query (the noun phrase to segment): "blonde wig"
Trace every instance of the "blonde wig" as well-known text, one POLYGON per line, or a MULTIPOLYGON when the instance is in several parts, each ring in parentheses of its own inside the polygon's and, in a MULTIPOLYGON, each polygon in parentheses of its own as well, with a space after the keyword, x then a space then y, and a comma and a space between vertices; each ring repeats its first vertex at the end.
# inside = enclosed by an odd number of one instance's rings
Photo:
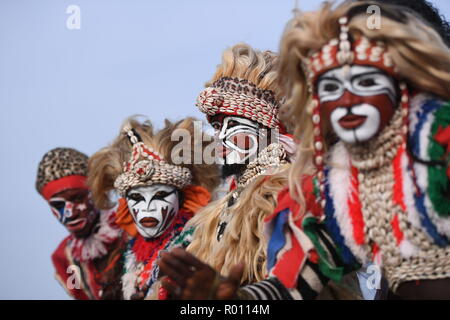
MULTIPOLYGON (((127 127, 135 130, 145 144, 160 154, 167 163, 174 164, 172 160, 172 152, 176 146, 182 150, 186 143, 190 143, 191 158, 191 162, 194 163, 194 153, 198 148, 194 148, 194 144, 201 145, 201 152, 211 140, 207 138, 200 141, 195 140, 198 136, 201 140, 202 134, 194 134, 194 122, 199 120, 190 117, 174 123, 166 119, 164 128, 160 130, 155 130, 150 121, 146 120, 142 122, 138 121, 137 116, 126 119, 121 128, 119 136, 108 146, 100 150, 89 159, 88 172, 88 185, 90 186, 95 204, 99 208, 111 208, 113 205, 109 195, 114 188, 114 182, 123 170, 123 164, 129 160, 132 149, 132 145, 127 135, 123 133, 123 129, 127 127), (171 136, 178 130, 187 130, 191 139, 178 141, 171 136)), ((187 168, 192 172, 192 184, 204 187, 211 193, 216 188, 219 183, 219 172, 216 164, 182 164, 175 164, 187 168)))
POLYGON ((206 83, 205 88, 210 86, 216 81, 225 77, 236 78, 248 80, 259 88, 265 90, 271 90, 276 94, 277 98, 280 98, 279 91, 279 84, 277 80, 277 74, 278 56, 276 53, 269 51, 259 51, 244 43, 240 43, 231 47, 224 51, 222 58, 222 63, 218 65, 216 71, 211 80, 206 83))
MULTIPOLYGON (((187 250, 216 269, 223 275, 228 275, 230 268, 241 261, 245 267, 242 283, 250 283, 264 279, 266 270, 266 256, 267 242, 263 230, 265 217, 273 213, 276 205, 277 195, 282 188, 287 185, 287 171, 281 172, 281 168, 272 171, 273 175, 264 174, 256 178, 245 187, 233 205, 227 208, 232 192, 219 200, 217 200, 201 210, 187 225, 196 227, 193 239, 187 250), (219 242, 217 239, 217 229, 223 210, 228 210, 232 218, 219 242)), ((260 89, 273 91, 277 99, 281 100, 281 96, 277 77, 278 57, 275 53, 268 51, 262 52, 254 49, 248 45, 241 43, 225 50, 223 54, 222 61, 211 80, 206 83, 206 87, 210 86, 216 81, 224 77, 244 79, 252 83, 260 89)))
MULTIPOLYGON (((288 114, 291 119, 295 119, 295 134, 300 142, 297 152, 296 162, 292 166, 289 176, 289 184, 293 197, 300 203, 303 210, 305 201, 301 189, 301 176, 312 173, 313 168, 313 147, 314 137, 310 111, 311 95, 308 89, 307 75, 303 68, 306 59, 334 38, 339 38, 339 19, 344 16, 348 17, 349 34, 354 38, 364 36, 370 40, 384 42, 401 79, 407 83, 410 88, 431 93, 446 99, 450 99, 450 51, 436 31, 407 8, 367 1, 347 1, 336 7, 331 2, 325 2, 320 10, 313 12, 296 12, 295 17, 288 23, 281 42, 279 77, 280 83, 287 97, 288 114), (373 4, 381 7, 381 28, 369 29, 367 25, 368 18, 367 7, 373 4)), ((329 148, 334 138, 329 128, 322 128, 325 151, 329 148)))
POLYGON ((219 200, 214 201, 197 213, 186 225, 196 227, 192 242, 186 250, 190 252, 225 276, 229 274, 230 268, 239 263, 244 263, 244 272, 241 283, 251 283, 263 280, 266 275, 266 259, 267 241, 264 231, 264 218, 273 213, 277 203, 277 196, 281 189, 287 185, 287 171, 280 168, 277 173, 270 175, 260 175, 246 187, 235 204, 228 209, 233 217, 227 226, 226 231, 220 241, 217 241, 217 227, 220 222, 220 213, 225 210, 232 193, 219 200))

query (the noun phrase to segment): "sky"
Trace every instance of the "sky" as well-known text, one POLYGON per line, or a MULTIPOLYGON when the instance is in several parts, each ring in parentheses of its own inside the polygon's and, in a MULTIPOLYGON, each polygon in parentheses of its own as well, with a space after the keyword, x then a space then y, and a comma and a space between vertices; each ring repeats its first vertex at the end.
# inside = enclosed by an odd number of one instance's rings
MULTIPOLYGON (((203 117, 194 105, 196 97, 219 63, 223 49, 243 41, 257 48, 277 51, 281 35, 286 23, 292 15, 295 0, 168 0, 0 0, 0 151, 0 198, 2 205, 0 231, 0 299, 68 299, 67 295, 54 278, 50 256, 67 232, 52 215, 49 206, 34 188, 38 164, 44 153, 55 147, 71 147, 91 155, 114 139, 124 119, 135 114, 146 115, 157 127, 161 127, 164 119, 179 120, 187 116, 203 117), (75 4, 80 10, 80 29, 69 29, 66 24, 71 15, 66 9, 75 4)), ((297 0, 299 7, 304 10, 318 9, 320 0, 297 0)), ((445 16, 450 17, 450 2, 446 0, 433 0, 445 16)))

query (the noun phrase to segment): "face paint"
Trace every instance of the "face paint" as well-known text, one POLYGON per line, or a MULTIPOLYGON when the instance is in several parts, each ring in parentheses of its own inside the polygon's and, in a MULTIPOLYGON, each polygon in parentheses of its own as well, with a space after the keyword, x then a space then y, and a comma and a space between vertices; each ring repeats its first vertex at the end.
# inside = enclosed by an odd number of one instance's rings
POLYGON ((398 97, 394 79, 378 69, 373 67, 361 66, 354 65, 350 67, 346 66, 331 70, 323 74, 319 79, 317 83, 317 92, 320 103, 321 118, 325 120, 329 126, 331 126, 340 139, 348 143, 364 142, 370 140, 380 132, 390 121, 394 113, 398 97))
POLYGON ((146 238, 155 238, 162 234, 170 225, 179 211, 179 196, 176 188, 174 187, 160 184, 155 184, 157 185, 137 187, 130 190, 126 197, 128 207, 132 215, 139 233, 146 238))
POLYGON ((90 196, 90 192, 85 189, 69 189, 56 194, 48 200, 52 212, 61 223, 73 234, 78 237, 86 236, 91 230, 92 226, 98 217, 98 213, 93 206, 90 196))
POLYGON ((225 116, 224 118, 219 117, 211 123, 216 131, 216 138, 218 142, 216 149, 216 155, 220 164, 244 164, 249 159, 257 155, 258 149, 259 127, 257 123, 247 119, 233 116, 225 116))

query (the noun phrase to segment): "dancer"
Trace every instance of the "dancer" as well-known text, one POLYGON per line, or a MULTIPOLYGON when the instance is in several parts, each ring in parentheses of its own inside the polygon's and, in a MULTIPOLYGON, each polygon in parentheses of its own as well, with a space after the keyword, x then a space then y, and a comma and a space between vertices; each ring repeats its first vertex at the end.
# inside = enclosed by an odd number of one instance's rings
POLYGON ((39 165, 36 183, 36 189, 49 204, 52 212, 70 233, 60 244, 52 256, 52 261, 56 271, 56 277, 68 294, 76 299, 115 299, 120 298, 120 280, 121 270, 120 259, 125 242, 120 229, 114 222, 115 218, 115 209, 104 211, 100 210, 93 205, 90 191, 86 183, 87 179, 88 157, 84 154, 72 148, 55 148, 46 153, 43 157, 39 165))
MULTIPOLYGON (((320 11, 300 14, 290 23, 282 42, 281 80, 293 107, 291 114, 298 124, 296 132, 300 138, 300 150, 290 175, 290 189, 280 193, 278 206, 271 220, 271 236, 268 248, 269 278, 255 285, 249 285, 238 290, 238 296, 250 299, 286 298, 305 299, 315 298, 329 279, 340 280, 345 273, 367 262, 374 262, 387 279, 391 291, 403 298, 450 298, 449 199, 449 157, 450 103, 450 52, 439 34, 406 8, 377 3, 381 8, 381 28, 367 28, 367 8, 372 2, 346 2, 335 9, 327 2, 320 11)), ((202 280, 203 294, 217 298, 231 298, 236 292, 236 280, 240 270, 233 270, 230 278, 216 282, 202 280)), ((179 250, 165 257, 193 265, 199 272, 192 275, 180 273, 179 277, 190 277, 189 286, 182 288, 181 292, 191 292, 197 284, 193 277, 211 277, 212 271, 179 250)))
MULTIPOLYGON (((218 68, 213 78, 198 97, 197 106, 207 115, 207 119, 216 130, 217 153, 224 167, 224 172, 233 174, 235 178, 235 185, 225 198, 210 204, 188 223, 186 232, 191 238, 184 242, 188 251, 223 275, 227 275, 233 265, 242 261, 242 274, 239 278, 239 283, 246 284, 262 280, 265 276, 267 260, 266 254, 267 242, 263 228, 265 219, 274 212, 277 202, 277 194, 287 183, 286 171, 289 161, 295 149, 292 138, 286 132, 279 119, 279 107, 282 100, 276 78, 277 56, 270 52, 260 52, 244 44, 239 44, 224 52, 222 63, 218 68)), ((342 288, 336 288, 332 296, 342 295, 342 288)), ((353 279, 354 291, 359 293, 357 282, 353 279)))
POLYGON ((193 164, 196 151, 201 155, 208 140, 198 141, 197 137, 202 138, 202 132, 197 133, 193 118, 188 118, 177 123, 165 122, 165 128, 156 132, 148 120, 142 123, 133 118, 126 121, 119 135, 111 145, 94 154, 90 160, 90 184, 98 207, 107 208, 111 206, 109 192, 114 189, 120 194, 117 222, 131 237, 124 255, 124 269, 122 279, 122 290, 124 299, 144 299, 156 278, 157 272, 155 263, 160 251, 167 247, 171 239, 178 235, 186 223, 198 210, 209 202, 211 195, 219 180, 216 164, 193 164), (182 164, 174 164, 174 159, 178 154, 177 150, 183 152, 182 164), (178 136, 187 138, 178 142, 178 136), (197 151, 198 143, 200 147, 197 151))

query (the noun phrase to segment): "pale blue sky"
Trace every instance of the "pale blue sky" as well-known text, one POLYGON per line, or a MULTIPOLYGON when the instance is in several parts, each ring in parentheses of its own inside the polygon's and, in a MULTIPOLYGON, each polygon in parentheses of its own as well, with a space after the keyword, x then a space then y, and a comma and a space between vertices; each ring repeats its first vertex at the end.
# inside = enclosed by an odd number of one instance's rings
MULTIPOLYGON (((2 151, 0 162, 2 217, 0 228, 0 299, 66 299, 66 294, 53 277, 50 255, 67 233, 52 215, 47 204, 34 189, 35 177, 38 163, 45 151, 58 146, 74 147, 90 155, 114 138, 123 119, 134 114, 145 114, 159 126, 165 117, 175 121, 186 116, 202 117, 194 105, 195 99, 219 62, 223 49, 243 40, 256 48, 276 50, 285 24, 291 16, 294 0, 192 0, 188 1, 98 0, 0 0, 0 111, 0 147, 2 151), (73 3, 81 8, 81 30, 66 29, 66 8, 73 3)), ((445 15, 450 16, 450 3, 446 0, 433 0, 445 15)), ((307 10, 317 8, 319 1, 299 0, 301 8, 307 10)))

